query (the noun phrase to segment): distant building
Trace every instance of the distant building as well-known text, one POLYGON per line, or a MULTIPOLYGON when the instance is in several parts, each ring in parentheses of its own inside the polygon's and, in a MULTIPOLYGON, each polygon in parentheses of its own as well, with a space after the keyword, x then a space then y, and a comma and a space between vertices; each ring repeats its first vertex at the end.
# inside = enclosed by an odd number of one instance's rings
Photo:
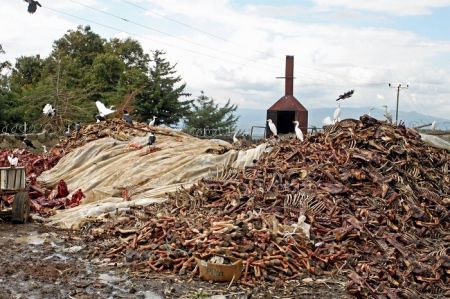
MULTIPOLYGON (((277 128, 278 134, 294 133, 294 127, 293 121, 298 120, 300 129, 306 134, 308 125, 308 110, 293 96, 294 62, 294 56, 287 55, 286 58, 285 87, 285 95, 270 107, 267 111, 267 119, 271 119, 277 128)), ((270 137, 272 134, 266 122, 266 131, 267 137, 270 137)))

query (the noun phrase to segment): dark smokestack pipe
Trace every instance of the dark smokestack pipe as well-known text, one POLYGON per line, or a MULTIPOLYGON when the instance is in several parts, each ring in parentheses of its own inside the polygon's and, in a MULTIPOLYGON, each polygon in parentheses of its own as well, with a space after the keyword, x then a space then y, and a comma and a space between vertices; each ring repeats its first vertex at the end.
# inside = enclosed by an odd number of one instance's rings
POLYGON ((294 56, 291 56, 287 55, 286 58, 286 62, 285 81, 285 94, 286 96, 290 95, 293 96, 293 88, 294 68, 294 56))

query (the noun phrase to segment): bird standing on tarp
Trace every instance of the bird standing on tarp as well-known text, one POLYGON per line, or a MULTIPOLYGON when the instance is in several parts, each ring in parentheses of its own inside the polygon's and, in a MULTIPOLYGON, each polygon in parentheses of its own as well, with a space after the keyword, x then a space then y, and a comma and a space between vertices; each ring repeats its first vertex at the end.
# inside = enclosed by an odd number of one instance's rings
POLYGON ((233 143, 235 143, 235 144, 239 142, 238 138, 236 137, 237 133, 236 131, 233 136, 233 143))
POLYGON ((304 136, 302 131, 299 127, 299 122, 297 121, 293 121, 293 122, 295 125, 295 132, 296 136, 299 140, 303 142, 304 140, 304 136))
POLYGON ((149 126, 154 126, 155 125, 156 117, 157 116, 153 116, 153 120, 149 122, 149 126))
POLYGON ((127 110, 124 110, 123 120, 125 120, 128 124, 132 125, 133 121, 132 123, 132 118, 129 114, 127 110))
POLYGON ((36 149, 36 148, 31 141, 24 136, 23 136, 19 138, 23 139, 22 140, 22 142, 25 146, 30 147, 34 149, 36 149))
POLYGON ((32 14, 36 12, 37 8, 37 6, 42 7, 41 5, 38 1, 30 0, 23 0, 28 3, 28 9, 27 9, 30 14, 32 14))
POLYGON ((268 125, 270 130, 275 137, 277 137, 277 129, 275 125, 272 121, 271 119, 267 119, 268 125))
POLYGON ((51 104, 47 103, 44 107, 43 110, 43 114, 47 116, 53 116, 55 114, 56 110, 56 109, 53 108, 51 104))
POLYGON ((147 145, 149 145, 149 146, 154 144, 156 140, 156 136, 152 133, 150 133, 148 138, 148 142, 147 145))
POLYGON ((11 167, 17 167, 18 163, 18 157, 13 157, 12 155, 8 155, 8 161, 11 167))

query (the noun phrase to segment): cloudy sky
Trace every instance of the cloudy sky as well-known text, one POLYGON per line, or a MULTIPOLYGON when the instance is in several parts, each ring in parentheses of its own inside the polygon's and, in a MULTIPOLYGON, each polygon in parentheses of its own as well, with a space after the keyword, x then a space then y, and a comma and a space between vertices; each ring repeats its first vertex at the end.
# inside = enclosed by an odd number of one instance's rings
POLYGON ((141 41, 146 50, 164 49, 171 63, 177 63, 177 70, 187 84, 189 91, 198 96, 200 89, 222 103, 229 99, 243 108, 267 108, 284 93, 284 81, 274 78, 284 75, 285 55, 295 55, 295 77, 294 94, 307 108, 334 107, 337 95, 354 88, 355 95, 342 104, 354 107, 387 105, 395 110, 396 90, 389 88, 388 83, 409 85, 409 89, 401 90, 400 110, 419 112, 450 119, 450 0, 381 0, 373 1, 351 0, 115 0, 38 0, 42 5, 33 16, 26 12, 27 3, 21 0, 0 0, 0 41, 9 60, 22 55, 49 54, 53 41, 78 25, 89 25, 105 38, 130 36, 141 41))

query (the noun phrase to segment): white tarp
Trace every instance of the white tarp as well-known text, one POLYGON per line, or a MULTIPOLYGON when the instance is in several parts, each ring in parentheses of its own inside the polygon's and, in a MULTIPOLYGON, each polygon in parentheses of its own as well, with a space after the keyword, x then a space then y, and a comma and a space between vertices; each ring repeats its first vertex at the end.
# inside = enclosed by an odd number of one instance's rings
POLYGON ((253 164, 263 152, 269 150, 266 144, 261 145, 254 149, 246 151, 238 151, 231 149, 231 145, 224 141, 200 139, 181 133, 170 131, 172 136, 156 134, 156 147, 161 149, 147 154, 148 146, 139 149, 129 145, 136 144, 144 145, 147 141, 147 137, 136 137, 128 142, 119 141, 112 138, 105 138, 94 141, 76 149, 61 159, 54 168, 42 174, 38 179, 43 185, 54 186, 62 179, 66 182, 71 193, 79 189, 87 196, 78 207, 60 211, 50 218, 50 224, 58 225, 64 227, 76 227, 88 216, 95 216, 120 209, 127 208, 132 205, 147 205, 151 203, 163 201, 167 192, 172 192, 182 185, 189 186, 203 177, 213 176, 230 167, 241 167, 253 164), (121 194, 127 188, 131 200, 125 201, 121 194))
POLYGON ((437 136, 425 134, 419 134, 421 135, 421 139, 426 143, 434 147, 442 149, 447 149, 445 150, 450 151, 450 142, 447 141, 437 136))

